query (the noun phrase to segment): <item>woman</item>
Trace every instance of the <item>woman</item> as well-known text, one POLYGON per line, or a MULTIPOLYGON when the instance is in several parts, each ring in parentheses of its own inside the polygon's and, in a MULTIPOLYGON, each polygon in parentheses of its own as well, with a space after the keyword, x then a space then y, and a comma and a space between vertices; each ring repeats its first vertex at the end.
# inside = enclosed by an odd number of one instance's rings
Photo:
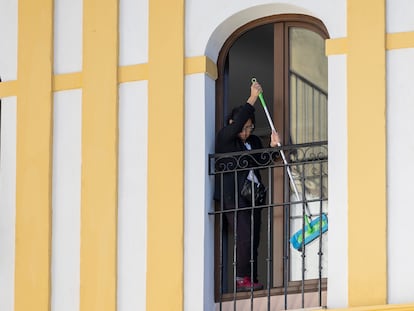
MULTIPOLYGON (((240 152, 241 151, 263 148, 260 138, 252 134, 255 125, 254 106, 262 89, 259 83, 256 82, 251 85, 250 96, 245 105, 233 109, 226 126, 219 131, 216 140, 216 153, 240 152)), ((254 209, 253 214, 253 254, 251 254, 251 210, 238 211, 237 216, 237 248, 236 283, 237 291, 250 291, 253 286, 254 290, 262 289, 263 285, 258 282, 257 277, 257 262, 258 248, 260 237, 260 228, 261 224, 260 209, 254 209), (253 260, 253 271, 251 271, 251 265, 250 260, 252 256, 253 260)), ((262 183, 259 170, 246 170, 237 173, 238 193, 237 201, 239 206, 236 206, 234 173, 230 174, 223 174, 223 179, 218 176, 216 179, 215 200, 219 201, 223 198, 223 205, 225 210, 246 207, 253 205, 241 195, 240 191, 246 179, 253 182, 258 185, 262 183), (223 180, 223 184, 221 188, 220 181, 223 180), (221 195, 220 188, 224 189, 221 195)), ((278 134, 272 131, 270 143, 270 147, 276 147, 280 141, 278 134)), ((234 213, 225 213, 227 221, 233 231, 235 226, 234 213)))

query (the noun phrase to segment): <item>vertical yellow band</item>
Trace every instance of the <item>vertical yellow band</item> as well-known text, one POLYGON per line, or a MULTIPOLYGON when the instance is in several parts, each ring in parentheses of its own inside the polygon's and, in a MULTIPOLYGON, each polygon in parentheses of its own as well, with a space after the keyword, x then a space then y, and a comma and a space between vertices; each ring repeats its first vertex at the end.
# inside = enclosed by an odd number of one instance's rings
POLYGON ((53 0, 32 1, 28 0, 20 0, 18 7, 18 71, 19 91, 17 101, 17 110, 16 199, 15 290, 15 311, 22 311, 31 310, 36 311, 49 310, 50 296, 51 197, 52 137, 52 85, 53 9, 53 0))
POLYGON ((83 73, 82 77, 83 85, 82 112, 82 178, 81 201, 81 236, 80 311, 86 311, 96 310, 103 311, 116 311, 116 305, 117 205, 118 97, 118 0, 84 0, 83 11, 84 16, 83 35, 83 73))
POLYGON ((147 311, 172 310, 183 310, 183 237, 184 169, 184 0, 150 0, 149 5, 149 35, 148 128, 148 214, 147 283, 147 311))
POLYGON ((364 1, 356 0, 348 0, 348 37, 347 41, 348 79, 348 151, 349 231, 348 235, 349 251, 349 306, 372 305, 379 305, 387 303, 386 228, 386 80, 385 45, 385 1, 371 0, 364 1))

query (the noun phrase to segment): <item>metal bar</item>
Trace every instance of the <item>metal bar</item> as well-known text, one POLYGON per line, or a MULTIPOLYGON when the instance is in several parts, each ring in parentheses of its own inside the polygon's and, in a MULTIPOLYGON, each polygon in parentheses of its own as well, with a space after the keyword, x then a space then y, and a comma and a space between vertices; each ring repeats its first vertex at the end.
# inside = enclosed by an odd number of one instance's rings
POLYGON ((284 196, 288 198, 289 205, 284 205, 284 224, 285 228, 284 241, 284 261, 283 265, 284 273, 284 278, 283 282, 284 290, 284 309, 287 310, 288 304, 287 296, 289 279, 290 263, 289 259, 290 251, 289 236, 290 238, 290 206, 291 202, 290 197, 291 195, 289 186, 289 182, 285 177, 284 182, 284 188, 287 189, 284 196))
POLYGON ((301 133, 302 137, 301 142, 307 141, 306 140, 306 131, 305 127, 306 123, 306 87, 305 82, 304 84, 302 80, 301 83, 302 81, 301 93, 303 98, 302 109, 302 113, 301 117, 302 117, 301 123, 302 125, 302 129, 301 133))
POLYGON ((312 135, 312 141, 315 141, 316 136, 315 129, 315 114, 316 116, 315 109, 315 89, 312 88, 311 91, 311 101, 312 119, 312 132, 311 137, 312 135))
POLYGON ((299 94, 298 81, 297 76, 295 76, 295 100, 296 114, 295 119, 296 117, 296 124, 295 122, 296 130, 295 128, 296 134, 296 139, 295 143, 297 143, 301 141, 299 138, 299 126, 298 128, 299 120, 299 102, 298 98, 299 94))
POLYGON ((301 253, 302 259, 302 283, 301 288, 302 308, 304 308, 305 302, 304 291, 305 281, 306 261, 305 263, 306 253, 306 244, 304 243, 305 239, 305 216, 306 218, 305 206, 308 208, 306 201, 305 191, 305 172, 304 165, 302 165, 301 168, 301 172, 300 177, 301 175, 302 191, 302 197, 305 198, 305 202, 303 203, 302 204, 302 213, 303 217, 302 226, 302 255, 301 253))
POLYGON ((220 187, 221 191, 220 194, 221 198, 220 203, 220 208, 221 212, 219 215, 220 220, 219 227, 220 232, 219 235, 219 250, 220 254, 219 265, 219 296, 220 294, 219 303, 219 310, 222 311, 222 303, 224 290, 223 287, 223 271, 224 267, 223 260, 223 214, 224 207, 223 192, 223 174, 221 174, 220 177, 220 187))
POLYGON ((237 286, 236 282, 237 274, 237 246, 238 236, 237 231, 238 223, 237 218, 238 220, 238 208, 239 204, 238 199, 238 191, 237 174, 237 170, 234 175, 235 183, 235 206, 236 210, 235 210, 233 215, 234 219, 233 221, 234 225, 233 232, 234 241, 233 252, 233 311, 237 311, 237 286))
POLYGON ((271 291, 270 290, 272 282, 271 283, 271 279, 272 247, 272 223, 273 225, 272 217, 272 213, 273 209, 271 206, 273 196, 272 169, 268 167, 268 183, 269 187, 268 196, 268 201, 269 207, 267 207, 267 245, 266 272, 267 294, 267 311, 271 311, 271 302, 270 295, 271 291))
MULTIPOLYGON (((318 254, 319 258, 319 279, 318 286, 319 302, 319 306, 322 306, 322 268, 323 270, 322 263, 323 247, 322 242, 323 244, 322 233, 322 216, 320 219, 321 222, 319 228, 319 250, 318 254)), ((319 193, 319 197, 322 198, 323 196, 323 168, 321 163, 319 166, 319 182, 320 186, 319 193)), ((323 211, 323 202, 321 199, 319 207, 319 214, 322 215, 323 211)))
POLYGON ((253 306, 254 308, 254 302, 253 304, 254 298, 253 292, 254 290, 254 268, 255 260, 253 252, 254 252, 254 241, 255 237, 254 236, 255 232, 254 228, 255 224, 254 214, 255 212, 254 208, 256 203, 255 200, 255 191, 256 189, 254 185, 254 181, 252 179, 251 183, 252 191, 252 199, 251 197, 252 206, 250 216, 250 279, 251 283, 250 294, 250 303, 251 311, 254 311, 253 306))

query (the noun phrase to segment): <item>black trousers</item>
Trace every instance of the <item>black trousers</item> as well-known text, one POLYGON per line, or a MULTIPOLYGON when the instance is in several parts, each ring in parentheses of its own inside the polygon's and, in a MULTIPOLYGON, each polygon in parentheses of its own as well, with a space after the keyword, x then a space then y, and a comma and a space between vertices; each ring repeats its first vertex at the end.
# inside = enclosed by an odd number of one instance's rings
MULTIPOLYGON (((244 277, 246 276, 251 277, 252 273, 254 282, 257 282, 258 273, 257 272, 258 250, 260 240, 261 220, 261 209, 245 209, 247 210, 225 213, 227 222, 233 233, 237 249, 235 261, 236 261, 236 277, 244 277), (253 261, 253 272, 251 265, 251 258, 253 261), (252 224, 253 220, 253 232, 251 232, 252 224)), ((239 200, 239 207, 252 205, 241 198, 239 200)), ((224 209, 235 209, 234 204, 228 204, 224 209)))

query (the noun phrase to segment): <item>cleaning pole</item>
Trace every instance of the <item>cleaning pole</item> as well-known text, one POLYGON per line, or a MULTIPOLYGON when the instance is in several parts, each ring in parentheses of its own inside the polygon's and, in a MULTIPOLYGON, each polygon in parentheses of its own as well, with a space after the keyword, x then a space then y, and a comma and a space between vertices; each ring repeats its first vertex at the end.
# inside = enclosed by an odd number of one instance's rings
MULTIPOLYGON (((312 220, 310 210, 306 201, 305 206, 306 212, 304 216, 304 220, 306 224, 303 231, 302 229, 298 230, 291 238, 290 241, 293 247, 301 252, 303 246, 309 243, 318 237, 320 233, 326 232, 328 228, 328 224, 326 215, 322 213, 322 216, 312 220)), ((296 197, 297 201, 301 201, 298 190, 293 178, 290 167, 287 161, 283 150, 281 148, 280 152, 281 156, 286 168, 287 173, 296 197)), ((262 91, 259 95, 259 99, 263 108, 269 124, 272 130, 272 131, 276 132, 274 125, 268 110, 264 98, 262 91)), ((252 78, 251 81, 253 83, 257 82, 257 78, 252 78)), ((278 144, 279 148, 281 145, 279 142, 278 144)))

